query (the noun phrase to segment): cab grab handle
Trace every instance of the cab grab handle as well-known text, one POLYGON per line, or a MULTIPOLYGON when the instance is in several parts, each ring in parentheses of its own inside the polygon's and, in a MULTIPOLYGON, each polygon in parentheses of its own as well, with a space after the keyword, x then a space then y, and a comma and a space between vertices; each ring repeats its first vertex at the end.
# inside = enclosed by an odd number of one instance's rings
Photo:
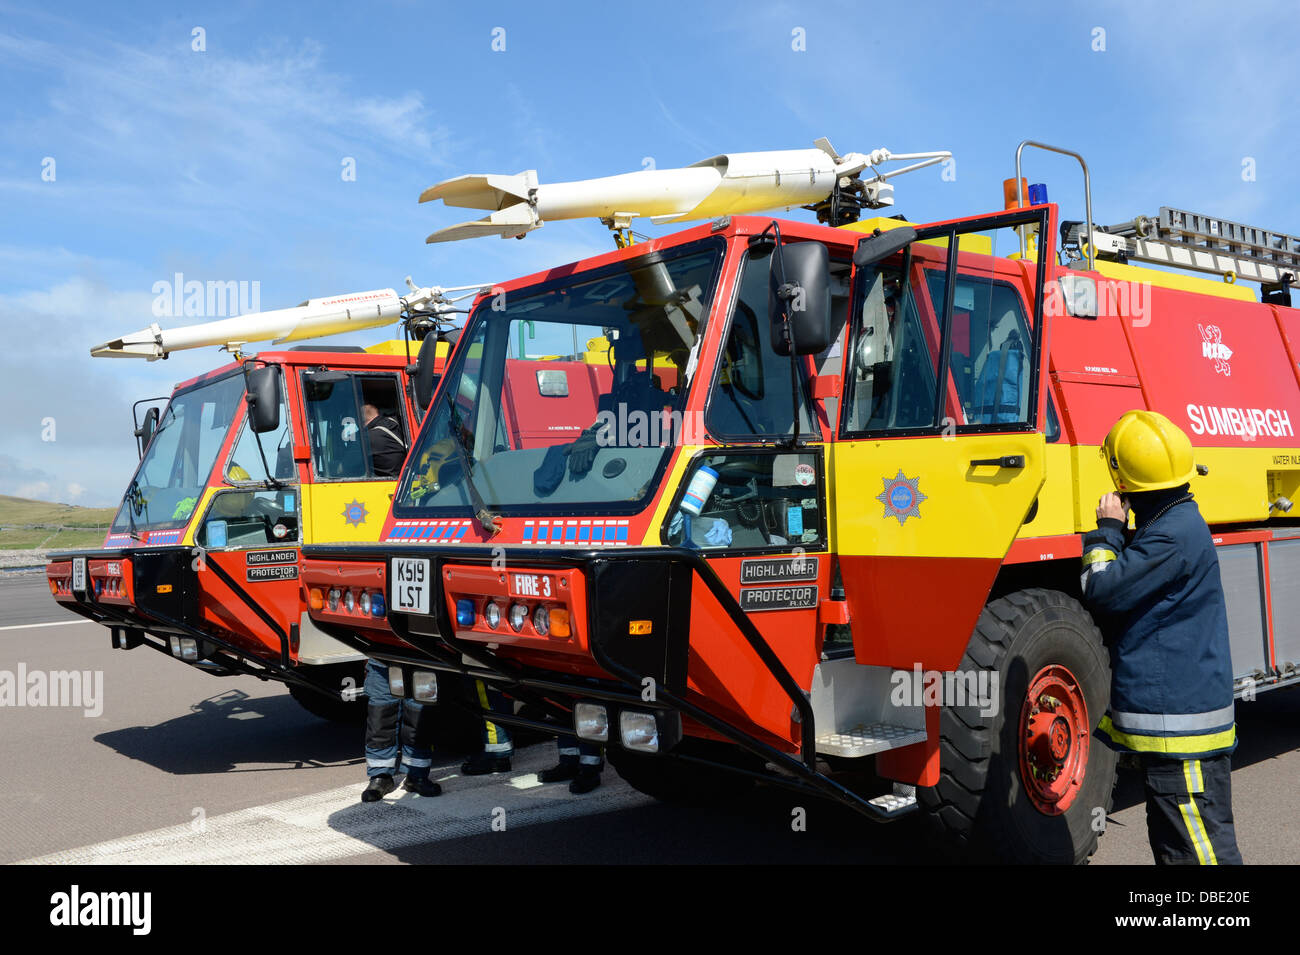
POLYGON ((1012 469, 1023 469, 1027 463, 1024 455, 1004 455, 997 458, 980 459, 972 460, 970 463, 972 467, 988 466, 1012 469))

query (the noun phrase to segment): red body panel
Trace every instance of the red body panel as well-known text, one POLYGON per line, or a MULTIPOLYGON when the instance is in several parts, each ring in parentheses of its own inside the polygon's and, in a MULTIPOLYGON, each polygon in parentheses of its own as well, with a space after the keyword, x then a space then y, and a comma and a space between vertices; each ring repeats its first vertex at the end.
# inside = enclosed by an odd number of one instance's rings
POLYGON ((951 670, 957 667, 1002 561, 972 558, 841 556, 840 568, 853 620, 872 621, 871 640, 855 640, 855 659, 862 664, 909 669, 919 662, 926 669, 951 670), (930 581, 929 599, 914 601, 900 600, 899 595, 913 592, 918 581, 930 581))

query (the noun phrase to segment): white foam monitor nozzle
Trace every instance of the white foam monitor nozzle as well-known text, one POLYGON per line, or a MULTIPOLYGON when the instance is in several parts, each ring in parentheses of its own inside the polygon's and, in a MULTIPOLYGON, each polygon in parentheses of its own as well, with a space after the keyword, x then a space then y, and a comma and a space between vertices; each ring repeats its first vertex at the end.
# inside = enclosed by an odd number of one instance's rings
POLYGON ((805 205, 828 197, 840 176, 853 176, 892 157, 888 150, 835 155, 827 143, 825 148, 723 154, 685 167, 647 170, 574 182, 539 184, 533 169, 514 175, 469 175, 447 180, 423 192, 420 202, 441 199, 449 206, 490 210, 489 216, 436 231, 425 240, 430 243, 487 235, 518 237, 541 226, 548 219, 596 218, 624 225, 633 218, 647 217, 656 222, 709 218, 805 205))
POLYGON ((391 288, 309 300, 294 307, 248 314, 182 327, 162 329, 157 324, 91 348, 94 357, 141 357, 151 361, 163 358, 172 351, 209 346, 234 346, 269 340, 276 344, 363 330, 391 324, 400 317, 404 307, 402 298, 391 288))

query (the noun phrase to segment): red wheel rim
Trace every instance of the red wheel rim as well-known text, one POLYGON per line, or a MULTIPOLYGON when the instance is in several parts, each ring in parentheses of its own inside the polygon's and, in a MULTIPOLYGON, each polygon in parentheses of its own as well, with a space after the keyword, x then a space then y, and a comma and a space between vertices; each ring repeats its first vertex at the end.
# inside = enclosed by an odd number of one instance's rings
POLYGON ((1069 808, 1082 786, 1087 767, 1090 727, 1086 702, 1082 688, 1067 667, 1053 665, 1042 668, 1031 680, 1022 707, 1019 724, 1019 761, 1022 783, 1031 803, 1044 815, 1060 815, 1069 808))

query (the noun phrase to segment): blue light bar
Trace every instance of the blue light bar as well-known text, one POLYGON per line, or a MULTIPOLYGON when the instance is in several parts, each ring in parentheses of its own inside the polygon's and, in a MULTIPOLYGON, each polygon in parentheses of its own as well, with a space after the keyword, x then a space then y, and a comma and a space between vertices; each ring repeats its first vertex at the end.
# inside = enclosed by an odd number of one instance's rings
POLYGON ((464 627, 472 627, 476 618, 476 614, 474 602, 471 599, 463 598, 457 600, 456 606, 457 610, 457 625, 464 627))

